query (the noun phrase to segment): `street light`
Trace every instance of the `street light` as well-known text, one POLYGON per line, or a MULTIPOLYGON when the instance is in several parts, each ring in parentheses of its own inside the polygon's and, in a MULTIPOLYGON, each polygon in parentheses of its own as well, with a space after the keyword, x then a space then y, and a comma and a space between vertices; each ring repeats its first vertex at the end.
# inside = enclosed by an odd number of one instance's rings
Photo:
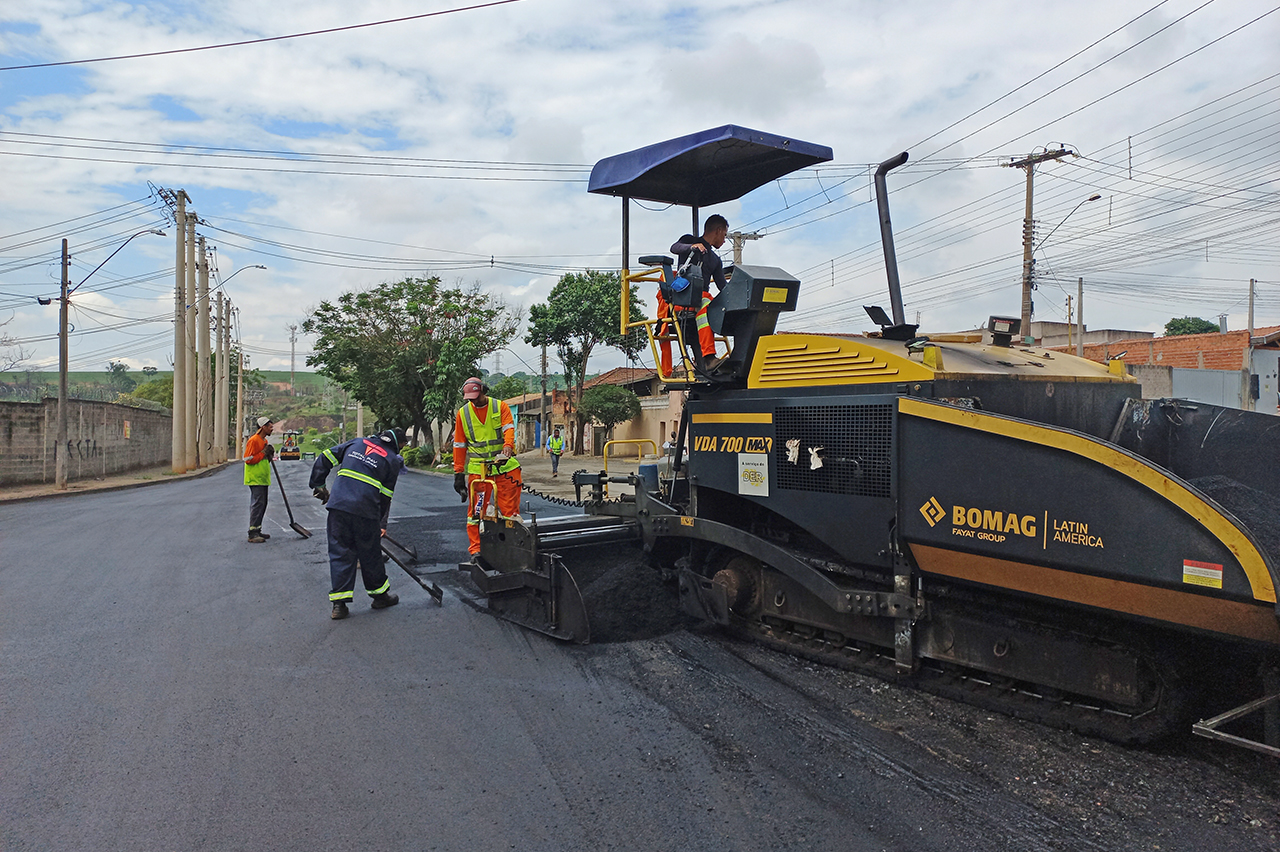
POLYGON ((68 439, 67 409, 68 383, 67 379, 68 363, 68 328, 69 296, 99 270, 134 238, 146 234, 165 235, 160 229, 148 229, 132 235, 74 287, 69 288, 69 271, 70 259, 67 239, 62 239, 62 267, 60 304, 58 429, 55 463, 56 488, 66 490, 68 439))
POLYGON ((1083 204, 1101 199, 1101 195, 1095 193, 1077 204, 1047 235, 1032 247, 1029 241, 1024 243, 1024 253, 1023 306, 1025 326, 1022 330, 1024 344, 1031 344, 1034 340, 1030 325, 1030 315, 1029 308, 1031 291, 1034 287, 1034 253, 1042 247, 1047 241, 1083 204))
POLYGON ((1103 197, 1099 194, 1095 194, 1078 203, 1036 246, 1037 249, 1044 245, 1057 229, 1069 219, 1083 204, 1101 199, 1103 197))

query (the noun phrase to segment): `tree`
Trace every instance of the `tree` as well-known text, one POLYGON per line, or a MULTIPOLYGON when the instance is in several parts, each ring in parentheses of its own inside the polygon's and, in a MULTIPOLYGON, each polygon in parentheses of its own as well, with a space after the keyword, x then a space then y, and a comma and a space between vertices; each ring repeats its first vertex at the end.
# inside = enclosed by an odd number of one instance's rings
MULTIPOLYGON (((13 370, 25 361, 32 357, 34 350, 28 350, 23 348, 16 339, 0 331, 0 372, 7 372, 13 370)), ((12 317, 0 324, 0 329, 12 321, 12 317)))
POLYGON ((107 383, 109 387, 121 393, 128 393, 132 391, 137 383, 133 378, 127 375, 129 368, 126 363, 114 361, 109 361, 107 371, 107 383))
POLYGON ((1218 332, 1220 328, 1217 323, 1197 317, 1172 318, 1165 326, 1165 336, 1172 336, 1218 332))
MULTIPOLYGON (((131 394, 135 398, 144 399, 156 402, 172 410, 173 404, 173 388, 174 384, 173 373, 163 376, 159 376, 136 387, 131 394)), ((234 403, 231 410, 234 417, 234 403)), ((231 389, 234 393, 234 382, 231 389)))
POLYGON ((614 426, 619 423, 628 421, 640 415, 641 409, 639 399, 635 393, 624 387, 616 385, 602 384, 585 391, 578 405, 578 412, 584 419, 599 422, 610 436, 614 426))
MULTIPOLYGON (((535 346, 553 346, 563 367, 567 386, 573 389, 573 400, 575 412, 574 454, 583 454, 583 432, 586 421, 579 410, 590 356, 597 347, 603 345, 619 349, 629 355, 635 355, 643 344, 643 337, 634 333, 622 334, 619 328, 621 309, 621 281, 619 273, 588 270, 584 273, 570 273, 561 277, 544 304, 530 307, 530 330, 524 341, 535 346)), ((630 299, 634 321, 642 318, 637 285, 632 284, 630 299)))
POLYGON ((490 391, 492 396, 498 399, 503 400, 523 395, 528 393, 528 387, 523 379, 512 376, 505 376, 490 383, 490 391))
POLYGON ((307 362, 365 404, 383 424, 412 425, 417 435, 426 433, 429 420, 449 421, 460 402, 461 384, 470 375, 477 374, 480 357, 504 345, 518 328, 519 314, 480 289, 479 285, 444 287, 435 276, 384 283, 370 289, 344 293, 334 302, 324 301, 303 321, 303 331, 318 336, 307 362))

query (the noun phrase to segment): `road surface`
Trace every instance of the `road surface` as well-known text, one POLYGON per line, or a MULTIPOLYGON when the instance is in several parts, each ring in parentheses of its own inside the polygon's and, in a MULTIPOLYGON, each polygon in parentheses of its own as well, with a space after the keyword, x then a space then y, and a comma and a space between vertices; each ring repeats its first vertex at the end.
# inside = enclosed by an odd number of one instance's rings
MULTIPOLYGON (((359 586, 350 619, 330 620, 323 510, 305 488, 308 464, 278 463, 298 521, 317 534, 304 540, 291 531, 274 482, 261 546, 246 543, 248 496, 237 465, 208 477, 114 492, 0 505, 0 850, 282 850, 803 850, 1276 849, 1280 795, 1274 764, 1193 742, 1161 751, 1133 751, 1030 725, 764 650, 683 620, 652 616, 669 591, 656 584, 650 601, 630 582, 639 562, 617 549, 584 557, 633 596, 597 600, 624 612, 601 615, 603 644, 565 646, 490 616, 456 563, 466 557, 462 510, 449 478, 414 473, 400 478, 391 533, 419 547, 422 573, 446 588, 442 607, 393 565, 387 566, 400 606, 373 612, 359 586)), ((568 511, 534 501, 532 508, 548 515, 568 511)))

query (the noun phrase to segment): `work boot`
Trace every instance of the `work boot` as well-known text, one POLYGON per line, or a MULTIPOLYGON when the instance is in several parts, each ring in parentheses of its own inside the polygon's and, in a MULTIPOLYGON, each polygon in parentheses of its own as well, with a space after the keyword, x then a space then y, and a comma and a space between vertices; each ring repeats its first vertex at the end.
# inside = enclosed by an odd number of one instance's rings
POLYGON ((248 543, 263 543, 268 539, 258 530, 250 530, 248 537, 248 543))
POLYGON ((379 609, 388 608, 398 604, 399 600, 398 595, 388 592, 373 596, 371 605, 373 609, 379 609))
POLYGON ((258 535, 263 539, 270 539, 271 535, 259 530, 258 535))
POLYGON ((347 618, 349 613, 348 611, 347 604, 343 601, 334 601, 332 606, 331 619, 338 620, 347 618))

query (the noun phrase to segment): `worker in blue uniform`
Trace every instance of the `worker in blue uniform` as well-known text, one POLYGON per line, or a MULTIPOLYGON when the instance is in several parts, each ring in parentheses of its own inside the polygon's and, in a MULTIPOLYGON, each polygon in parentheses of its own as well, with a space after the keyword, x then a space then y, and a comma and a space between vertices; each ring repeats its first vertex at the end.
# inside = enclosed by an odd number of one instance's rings
POLYGON ((398 604, 398 596, 390 592, 381 546, 381 538, 386 532, 391 502, 402 461, 398 453, 405 440, 404 430, 393 428, 368 437, 357 438, 319 454, 313 466, 309 482, 314 494, 328 509, 327 531, 332 587, 329 598, 332 603, 331 619, 342 619, 348 616, 348 603, 352 602, 358 566, 373 609, 382 609, 398 604), (325 486, 327 476, 334 467, 338 468, 332 493, 325 486))

